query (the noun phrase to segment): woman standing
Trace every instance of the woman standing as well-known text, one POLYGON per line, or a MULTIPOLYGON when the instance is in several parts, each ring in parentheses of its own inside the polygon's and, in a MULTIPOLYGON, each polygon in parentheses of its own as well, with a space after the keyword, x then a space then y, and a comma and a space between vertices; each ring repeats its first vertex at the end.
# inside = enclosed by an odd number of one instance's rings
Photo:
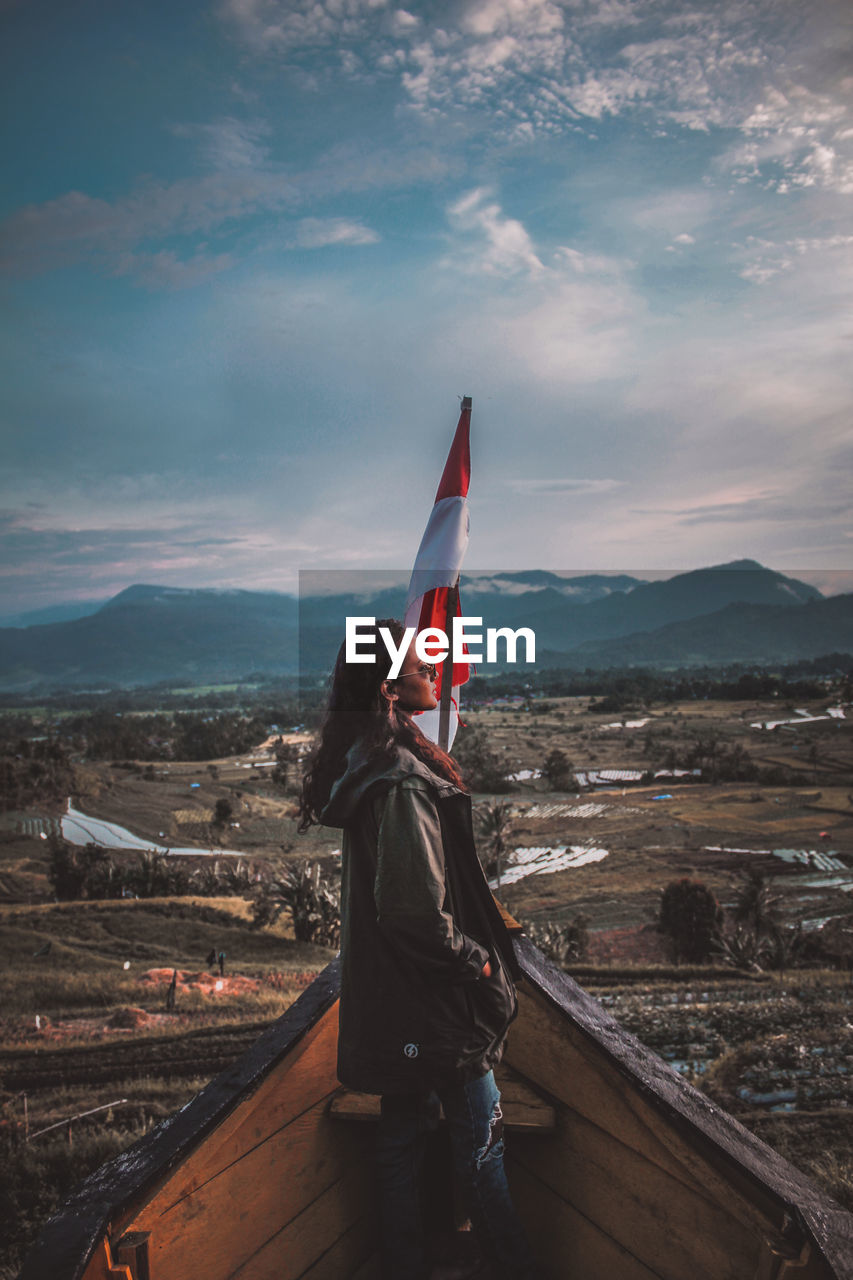
MULTIPOLYGON (((377 1151, 383 1280, 424 1280, 430 1274, 421 1210, 420 1175, 427 1132, 436 1126, 440 1101, 448 1121, 456 1175, 465 1193, 481 1247, 496 1280, 530 1280, 538 1274, 510 1198, 504 1173, 501 1104, 493 1073, 517 1007, 512 977, 516 969, 510 940, 477 859, 472 832, 471 804, 453 760, 420 732, 410 713, 435 708, 434 668, 420 661, 412 645, 395 680, 389 680, 390 658, 376 635, 374 663, 346 663, 343 646, 338 656, 321 741, 304 780, 300 811, 302 831, 315 822, 342 828, 342 963, 338 1076, 348 1088, 382 1095, 377 1151)), ((403 638, 402 624, 386 619, 375 626, 389 628, 397 646, 403 638)))

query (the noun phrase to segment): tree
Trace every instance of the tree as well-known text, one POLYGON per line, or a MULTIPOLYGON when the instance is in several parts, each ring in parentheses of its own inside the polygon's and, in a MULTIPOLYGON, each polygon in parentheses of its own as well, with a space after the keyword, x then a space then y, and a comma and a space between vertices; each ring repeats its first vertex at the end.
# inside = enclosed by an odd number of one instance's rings
POLYGON ((86 877, 86 870, 81 864, 73 847, 57 836, 50 836, 49 841, 49 856, 48 878, 57 899, 61 901, 77 899, 81 897, 86 877))
POLYGON ((495 793, 504 793, 510 790, 510 784, 507 779, 505 766, 496 753, 489 747, 485 733, 479 728, 458 733, 453 748, 453 755, 472 790, 495 793))
POLYGON ((280 735, 275 745, 276 766, 272 771, 272 780, 287 791, 290 778, 290 771, 292 767, 298 768, 301 758, 299 747, 293 743, 286 742, 280 735))
POLYGON ((500 889, 502 860, 512 831, 512 808, 508 802, 497 802, 493 804, 485 804, 478 806, 476 813, 478 834, 482 837, 488 851, 486 866, 487 874, 496 874, 498 888, 500 889))
POLYGON ((573 772, 573 764, 564 752, 558 748, 554 748, 547 755, 542 767, 542 774, 547 780, 551 789, 564 791, 577 789, 577 781, 573 772))
POLYGON ((550 920, 545 920, 540 923, 524 920, 524 929, 531 941, 552 960, 558 965, 563 968, 572 963, 582 962, 586 957, 589 943, 588 925, 591 917, 580 913, 569 922, 563 924, 550 920))
POLYGON ((711 891, 701 882, 686 877, 670 882, 662 892, 658 920, 658 930, 669 937, 675 962, 700 963, 707 959, 716 941, 720 938, 723 915, 719 904, 711 891))
POLYGON ((261 887, 253 905, 253 926, 260 928, 273 924, 286 908, 291 912, 295 939, 335 948, 340 945, 340 889, 323 876, 320 864, 303 860, 295 864, 281 868, 277 879, 261 887))
POLYGON ((221 797, 216 801, 214 813, 214 825, 221 827, 231 820, 233 813, 233 808, 230 801, 225 797, 221 797))
POLYGON ((736 898, 734 910, 734 918, 737 923, 751 928, 757 936, 773 936, 777 929, 777 910, 780 898, 771 892, 770 883, 764 872, 753 866, 745 871, 736 898))

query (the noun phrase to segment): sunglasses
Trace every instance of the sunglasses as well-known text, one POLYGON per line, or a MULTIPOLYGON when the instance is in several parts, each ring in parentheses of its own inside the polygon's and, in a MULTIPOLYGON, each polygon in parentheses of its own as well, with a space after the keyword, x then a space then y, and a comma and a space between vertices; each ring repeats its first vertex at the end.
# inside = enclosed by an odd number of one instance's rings
POLYGON ((420 677, 427 676, 430 680, 434 680, 437 673, 437 669, 435 665, 421 665, 417 671, 406 673, 395 678, 398 680, 415 676, 420 677))

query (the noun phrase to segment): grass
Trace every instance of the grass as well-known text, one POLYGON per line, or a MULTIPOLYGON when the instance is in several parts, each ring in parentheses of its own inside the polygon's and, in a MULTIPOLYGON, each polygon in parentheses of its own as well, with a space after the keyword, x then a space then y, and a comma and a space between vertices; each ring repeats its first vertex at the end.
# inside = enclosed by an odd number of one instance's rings
POLYGON ((225 991, 213 997, 196 990, 179 990, 176 1008, 181 1017, 225 1020, 276 1017, 301 990, 300 974, 322 969, 331 955, 326 949, 294 941, 288 922, 281 920, 273 929, 260 931, 251 928, 249 904, 239 901, 183 898, 86 902, 0 909, 0 1006, 3 1010, 0 1035, 7 1040, 19 1041, 21 1019, 32 1028, 35 1018, 105 1017, 120 1006, 139 1006, 153 1014, 163 1011, 166 989, 140 980, 149 969, 175 969, 192 972, 207 972, 206 958, 211 950, 226 952, 226 976, 236 974, 262 981, 259 991, 225 991))
POLYGON ((151 1126, 151 1121, 136 1125, 101 1127, 77 1134, 70 1146, 65 1134, 49 1135, 22 1146, 16 1137, 7 1133, 0 1136, 0 1220, 5 1224, 0 1259, 0 1280, 14 1280, 28 1248, 38 1231, 38 1224, 45 1222, 81 1180, 143 1136, 151 1126))

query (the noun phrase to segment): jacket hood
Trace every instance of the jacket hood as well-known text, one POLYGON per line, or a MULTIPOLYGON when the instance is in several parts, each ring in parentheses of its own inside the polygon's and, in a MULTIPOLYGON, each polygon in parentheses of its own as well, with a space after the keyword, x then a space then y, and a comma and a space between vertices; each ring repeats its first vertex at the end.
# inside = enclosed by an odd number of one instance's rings
POLYGON ((320 815, 320 823, 332 827, 346 827, 367 791, 380 784, 388 787, 405 778, 420 777, 441 795, 455 794, 459 791, 451 782, 437 774, 405 747, 397 746, 386 756, 369 758, 360 740, 348 750, 346 770, 333 784, 328 802, 320 815))

